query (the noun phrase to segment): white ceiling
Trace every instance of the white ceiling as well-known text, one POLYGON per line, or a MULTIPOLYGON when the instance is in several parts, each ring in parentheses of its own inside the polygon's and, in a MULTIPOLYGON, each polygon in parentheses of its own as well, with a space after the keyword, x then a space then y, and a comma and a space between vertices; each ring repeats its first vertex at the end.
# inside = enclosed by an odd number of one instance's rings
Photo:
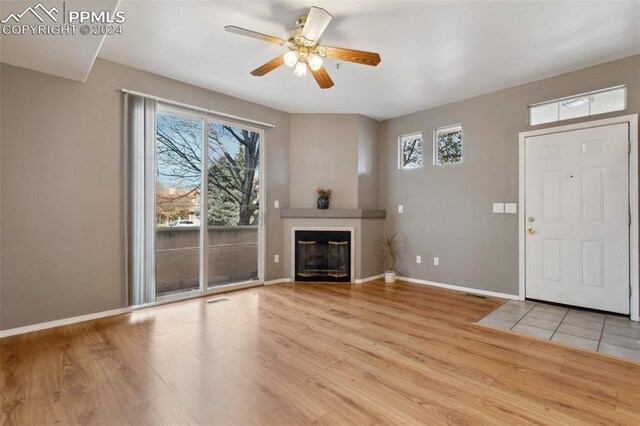
MULTIPOLYGON (((91 34, 83 35, 78 32, 74 35, 0 35, 0 60, 9 64, 79 81, 85 81, 92 67, 103 40, 104 36, 91 34)), ((27 12, 18 23, 11 20, 7 23, 21 25, 62 24, 62 16, 63 12, 62 1, 41 0, 29 1, 10 1, 0 0, 0 20, 4 20, 11 13, 18 14, 22 13, 26 7, 35 6, 40 2, 48 9, 55 7, 57 11, 51 14, 58 20, 56 24, 43 14, 44 22, 39 22, 36 17, 27 12)), ((65 0, 65 10, 95 10, 114 11, 119 0, 65 0)))
MULTIPOLYGON (((126 12, 123 35, 105 37, 99 57, 290 112, 360 113, 378 119, 389 118, 631 55, 640 53, 640 1, 557 1, 545 2, 523 1, 495 2, 421 1, 145 1, 122 0, 118 8, 126 12), (300 79, 288 68, 282 67, 263 77, 251 77, 249 71, 286 51, 283 47, 224 32, 224 25, 234 25, 280 37, 293 27, 297 16, 305 14, 312 5, 326 8, 334 17, 322 40, 323 44, 379 52, 383 62, 375 68, 343 62, 338 70, 335 61, 327 60, 327 68, 336 85, 327 91, 319 89, 311 75, 300 79)), ((24 46, 3 36, 1 61, 73 78, 84 75, 94 57, 77 47, 89 42, 82 37, 73 48, 52 40, 34 39, 24 46)), ((96 52, 99 44, 91 46, 96 52)))

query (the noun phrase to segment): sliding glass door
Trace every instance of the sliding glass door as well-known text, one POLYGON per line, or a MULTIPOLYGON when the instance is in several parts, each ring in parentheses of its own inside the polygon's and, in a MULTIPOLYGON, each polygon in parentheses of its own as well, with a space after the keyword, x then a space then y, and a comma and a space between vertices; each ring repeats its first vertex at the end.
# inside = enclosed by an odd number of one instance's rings
POLYGON ((207 129, 208 137, 208 188, 207 192, 208 254, 208 288, 233 283, 255 281, 259 280, 258 267, 259 228, 260 212, 259 198, 260 136, 258 132, 228 124, 209 121, 207 129))
POLYGON ((161 299, 201 293, 235 285, 248 285, 260 282, 260 160, 261 130, 247 128, 234 124, 215 121, 209 117, 162 107, 158 110, 156 122, 156 296, 161 299))
POLYGON ((157 113, 156 125, 156 298, 179 296, 191 292, 201 292, 201 267, 202 249, 201 245, 202 221, 202 168, 204 129, 204 120, 200 117, 187 114, 177 111, 161 110, 157 113))

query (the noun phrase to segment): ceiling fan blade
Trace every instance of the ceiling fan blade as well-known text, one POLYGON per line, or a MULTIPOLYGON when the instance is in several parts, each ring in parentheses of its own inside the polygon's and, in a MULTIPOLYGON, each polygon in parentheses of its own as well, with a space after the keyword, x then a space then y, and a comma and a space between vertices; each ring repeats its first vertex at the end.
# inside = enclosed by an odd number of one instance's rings
POLYGON ((225 26, 225 30, 228 32, 245 36, 257 39, 264 41, 278 44, 282 45, 285 41, 285 40, 275 37, 256 32, 245 29, 240 27, 234 26, 225 26))
POLYGON ((332 15, 322 8, 312 7, 311 8, 301 34, 304 37, 308 40, 313 41, 318 41, 332 19, 332 15))
POLYGON ((284 54, 275 58, 261 66, 252 71, 251 70, 251 75, 256 76, 262 76, 272 71, 280 66, 284 64, 284 54))
POLYGON ((378 65, 381 61, 379 53, 362 51, 350 49, 334 47, 325 47, 327 56, 333 58, 341 60, 365 65, 374 66, 378 65))
POLYGON ((325 89, 331 88, 335 84, 332 80, 324 67, 320 67, 317 71, 313 71, 313 70, 309 68, 313 76, 320 87, 320 88, 325 89))

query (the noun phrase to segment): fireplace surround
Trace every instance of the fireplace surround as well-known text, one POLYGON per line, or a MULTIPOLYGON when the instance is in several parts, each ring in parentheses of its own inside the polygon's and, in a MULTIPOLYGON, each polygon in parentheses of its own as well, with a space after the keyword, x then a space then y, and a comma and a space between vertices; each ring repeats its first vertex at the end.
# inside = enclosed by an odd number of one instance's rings
POLYGON ((381 261, 376 249, 376 240, 383 237, 384 214, 374 217, 367 211, 351 209, 329 209, 325 210, 313 209, 286 209, 281 209, 281 217, 283 217, 283 241, 285 241, 282 259, 286 277, 292 281, 296 281, 295 252, 296 241, 294 233, 298 230, 348 231, 351 235, 350 254, 350 267, 351 283, 359 284, 379 276, 382 272, 381 261))

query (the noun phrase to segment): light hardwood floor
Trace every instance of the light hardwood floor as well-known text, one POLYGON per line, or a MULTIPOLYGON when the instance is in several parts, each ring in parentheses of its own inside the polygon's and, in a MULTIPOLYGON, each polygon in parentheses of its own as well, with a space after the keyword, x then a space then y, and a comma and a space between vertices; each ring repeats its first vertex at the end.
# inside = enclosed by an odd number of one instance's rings
POLYGON ((640 364, 575 349, 471 324, 503 301, 494 298, 482 299, 452 291, 404 283, 388 286, 378 281, 360 285, 307 283, 275 285, 155 307, 128 314, 0 340, 1 366, 2 423, 11 424, 220 424, 510 424, 640 424, 640 364), (205 301, 226 296, 230 301, 208 305, 205 301))

